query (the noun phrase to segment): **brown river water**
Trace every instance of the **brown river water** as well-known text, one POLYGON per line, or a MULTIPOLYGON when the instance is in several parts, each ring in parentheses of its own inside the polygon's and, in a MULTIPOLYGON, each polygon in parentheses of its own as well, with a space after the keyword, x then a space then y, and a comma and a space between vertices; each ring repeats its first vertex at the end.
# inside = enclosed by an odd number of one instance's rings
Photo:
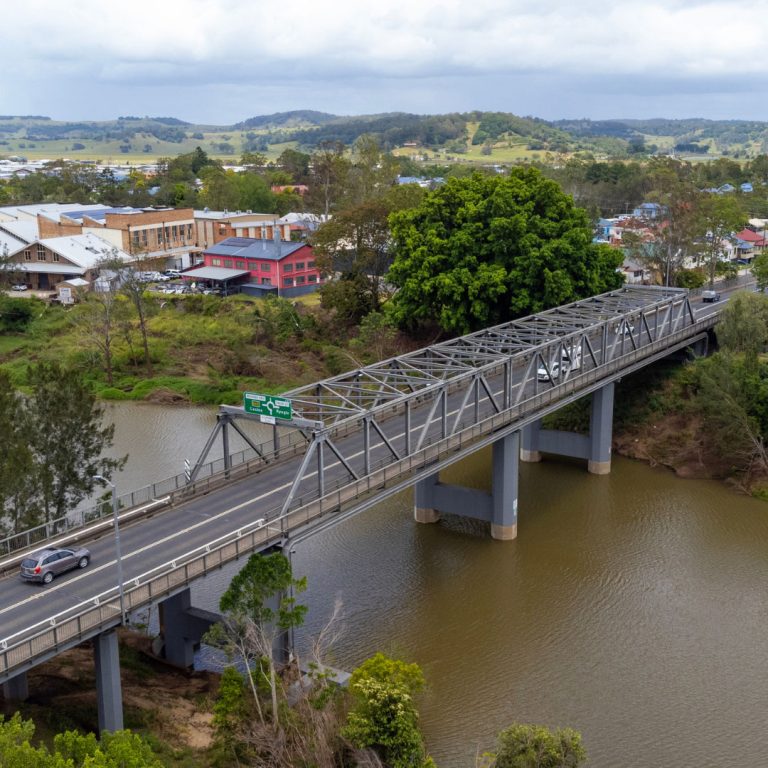
MULTIPOLYGON (((409 491, 300 544, 294 557, 294 573, 308 576, 309 587, 303 598, 310 608, 298 647, 325 622, 337 596, 343 600, 344 634, 332 652, 331 663, 349 670, 378 649, 420 663, 430 686, 419 704, 427 746, 440 768, 471 768, 477 753, 492 748, 496 732, 516 721, 579 729, 593 768, 674 767, 748 768, 768 765, 768 504, 734 493, 719 483, 678 479, 670 472, 615 456, 610 476, 591 476, 580 462, 549 461, 521 467, 518 540, 496 543, 475 523, 454 519, 435 525, 418 525, 412 521, 412 496, 409 491)), ((118 480, 120 492, 183 471, 184 458, 193 461, 215 421, 214 410, 121 403, 107 408, 117 427, 115 453, 130 453, 128 465, 118 480)), ((444 473, 445 480, 488 488, 491 454, 483 450, 444 473)), ((233 572, 224 570, 197 583, 193 592, 196 605, 213 608, 233 572)))

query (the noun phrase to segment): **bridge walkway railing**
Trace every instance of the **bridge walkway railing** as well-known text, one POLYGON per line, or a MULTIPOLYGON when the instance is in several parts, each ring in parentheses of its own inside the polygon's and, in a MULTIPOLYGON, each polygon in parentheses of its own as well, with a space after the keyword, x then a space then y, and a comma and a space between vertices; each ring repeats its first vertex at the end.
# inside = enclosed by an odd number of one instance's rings
MULTIPOLYGON (((431 435, 420 450, 398 461, 384 458, 372 465, 370 474, 353 483, 342 477, 328 483, 325 495, 320 498, 309 495, 297 497, 294 506, 281 516, 279 505, 259 513, 262 518, 124 582, 125 609, 130 613, 184 589, 192 581, 245 555, 280 542, 324 518, 344 512, 345 508, 363 509, 410 485, 426 471, 432 471, 484 446, 569 399, 586 394, 621 374, 628 373, 689 344, 693 338, 711 328, 716 317, 715 312, 681 331, 628 353, 604 366, 573 377, 548 391, 530 397, 513 407, 489 417, 445 438, 431 435)), ((119 591, 116 587, 13 635, 0 639, 0 681, 7 679, 33 665, 120 623, 119 591)), ((202 485, 217 482, 215 477, 201 481, 202 485)))

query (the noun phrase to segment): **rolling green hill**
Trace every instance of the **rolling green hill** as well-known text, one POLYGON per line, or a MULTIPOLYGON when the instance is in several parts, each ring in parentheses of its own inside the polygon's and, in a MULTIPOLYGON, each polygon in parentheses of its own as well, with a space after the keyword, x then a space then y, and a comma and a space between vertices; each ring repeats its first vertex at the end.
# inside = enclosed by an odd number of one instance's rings
POLYGON ((700 119, 601 120, 596 122, 588 119, 551 121, 501 112, 481 112, 420 115, 398 112, 372 115, 342 116, 311 110, 298 110, 251 117, 231 126, 196 125, 171 117, 145 117, 125 116, 109 121, 59 121, 43 116, 0 116, 0 156, 18 155, 31 159, 67 157, 107 161, 153 162, 157 158, 187 153, 199 146, 214 158, 237 160, 244 151, 263 152, 272 160, 288 147, 310 152, 323 142, 341 142, 349 147, 362 134, 373 134, 384 148, 423 158, 429 153, 462 157, 468 161, 509 162, 546 153, 567 154, 586 151, 603 158, 618 158, 671 150, 683 156, 748 158, 768 151, 768 123, 749 121, 716 121, 700 119))

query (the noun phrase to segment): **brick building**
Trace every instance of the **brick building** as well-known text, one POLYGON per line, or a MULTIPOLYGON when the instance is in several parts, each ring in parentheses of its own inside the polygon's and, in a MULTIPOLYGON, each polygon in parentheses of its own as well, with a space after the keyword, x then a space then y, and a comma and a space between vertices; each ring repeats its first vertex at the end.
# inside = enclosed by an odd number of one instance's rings
POLYGON ((315 290, 324 281, 316 265, 312 247, 305 243, 263 239, 232 237, 205 249, 203 253, 204 267, 184 273, 184 278, 221 284, 228 293, 235 290, 257 295, 274 294, 287 297, 297 296, 315 290))
POLYGON ((37 224, 40 238, 46 238, 82 234, 95 234, 126 253, 156 262, 156 268, 186 268, 190 266, 199 252, 195 235, 194 216, 192 209, 151 208, 141 209, 128 207, 110 208, 94 208, 90 206, 75 210, 41 212, 37 214, 37 224))
POLYGON ((263 213, 196 210, 194 214, 196 233, 196 240, 201 249, 205 249, 232 237, 273 240, 275 236, 275 229, 278 229, 283 240, 290 240, 290 227, 283 223, 279 223, 277 215, 263 213))
POLYGON ((25 283, 31 290, 46 291, 56 288, 60 283, 78 278, 91 283, 99 276, 102 261, 108 258, 130 263, 130 256, 110 243, 90 233, 77 235, 43 238, 22 245, 15 251, 9 254, 15 279, 25 283))

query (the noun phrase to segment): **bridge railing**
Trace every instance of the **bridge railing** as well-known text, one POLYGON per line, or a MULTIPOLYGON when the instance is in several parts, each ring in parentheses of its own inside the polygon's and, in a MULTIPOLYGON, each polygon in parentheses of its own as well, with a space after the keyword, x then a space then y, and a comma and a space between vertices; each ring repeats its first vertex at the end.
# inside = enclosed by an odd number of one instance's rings
MULTIPOLYGON (((626 371, 654 356, 659 357, 676 345, 680 346, 694 335, 711 327, 713 318, 710 316, 660 341, 653 342, 623 355, 606 366, 586 371, 565 381, 545 392, 539 393, 500 413, 495 413, 444 438, 437 435, 429 435, 421 449, 399 460, 381 459, 372 466, 370 474, 352 483, 342 476, 329 483, 322 499, 312 492, 298 497, 294 506, 281 516, 279 505, 260 512, 262 519, 232 531, 217 539, 124 582, 124 599, 126 611, 130 612, 182 590, 194 579, 252 552, 283 540, 288 536, 325 516, 338 513, 347 505, 374 498, 384 489, 394 492, 410 484, 415 476, 443 461, 456 459, 456 455, 489 444, 531 416, 610 377, 618 371, 626 371)), ((119 591, 116 587, 44 620, 16 634, 0 639, 0 679, 7 679, 26 668, 35 659, 72 646, 120 623, 119 591)))
MULTIPOLYGON (((186 475, 181 473, 118 496, 118 507, 123 514, 166 498, 171 503, 182 497, 186 500, 208 488, 205 479, 221 477, 228 472, 236 472, 237 468, 246 467, 249 473, 280 456, 284 458, 294 454, 298 448, 307 444, 301 433, 292 432, 280 438, 278 456, 276 456, 273 442, 269 440, 257 445, 261 455, 250 447, 230 455, 230 466, 227 471, 223 458, 216 459, 201 465, 195 483, 188 483, 186 475)), ((63 516, 29 529, 0 538, 0 557, 8 557, 59 536, 76 531, 112 515, 111 498, 108 494, 105 499, 84 508, 72 511, 63 516)))

